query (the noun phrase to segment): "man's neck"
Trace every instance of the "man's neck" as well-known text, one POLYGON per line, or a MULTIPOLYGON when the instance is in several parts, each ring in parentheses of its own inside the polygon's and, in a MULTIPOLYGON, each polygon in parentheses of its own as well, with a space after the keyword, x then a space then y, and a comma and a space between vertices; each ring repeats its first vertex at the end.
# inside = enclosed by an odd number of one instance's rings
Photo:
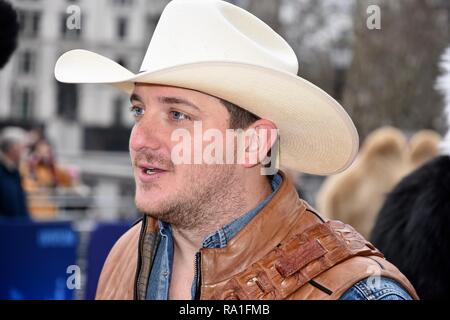
POLYGON ((202 246, 202 242, 208 235, 248 212, 269 196, 272 191, 271 186, 266 176, 261 176, 258 174, 251 178, 247 177, 242 177, 241 185, 234 191, 239 194, 229 193, 230 199, 221 199, 215 202, 216 208, 212 208, 209 214, 213 215, 212 223, 193 230, 186 230, 173 226, 172 231, 174 246, 174 253, 173 270, 171 286, 171 298, 182 299, 190 299, 190 293, 189 289, 194 275, 194 263, 196 254, 202 246), (230 202, 235 201, 240 198, 239 206, 230 202), (172 295, 177 292, 177 295, 172 295))
POLYGON ((234 193, 230 192, 228 199, 221 198, 214 201, 214 208, 212 204, 208 214, 214 217, 208 225, 201 225, 199 222, 200 227, 195 229, 187 230, 172 226, 174 245, 179 247, 180 253, 188 252, 193 253, 197 252, 206 236, 210 234, 253 209, 267 197, 272 193, 272 188, 270 183, 266 176, 262 176, 258 174, 251 178, 243 177, 239 187, 237 186, 234 193))

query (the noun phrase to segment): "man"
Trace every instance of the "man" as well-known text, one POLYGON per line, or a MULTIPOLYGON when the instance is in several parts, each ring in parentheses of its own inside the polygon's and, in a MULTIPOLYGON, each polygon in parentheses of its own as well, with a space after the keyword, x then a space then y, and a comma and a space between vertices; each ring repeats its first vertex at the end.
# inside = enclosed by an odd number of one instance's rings
POLYGON ((28 212, 26 204, 26 197, 21 182, 21 178, 19 170, 20 161, 25 150, 26 143, 26 132, 20 128, 12 127, 4 128, 0 135, 0 217, 7 218, 28 218, 28 212))
POLYGON ((73 50, 61 56, 55 67, 56 79, 66 82, 110 83, 131 94, 131 110, 136 120, 130 139, 130 151, 136 182, 136 205, 145 214, 142 220, 128 231, 115 245, 105 263, 97 291, 97 299, 333 299, 417 298, 414 289, 397 269, 383 259, 381 254, 348 226, 338 222, 326 222, 298 197, 293 185, 282 172, 276 173, 277 163, 296 170, 316 174, 332 174, 343 170, 350 165, 357 151, 358 139, 353 123, 338 103, 318 88, 297 76, 298 62, 294 52, 282 38, 256 17, 231 4, 216 0, 175 0, 168 4, 161 16, 138 74, 134 74, 106 58, 85 50, 73 50))

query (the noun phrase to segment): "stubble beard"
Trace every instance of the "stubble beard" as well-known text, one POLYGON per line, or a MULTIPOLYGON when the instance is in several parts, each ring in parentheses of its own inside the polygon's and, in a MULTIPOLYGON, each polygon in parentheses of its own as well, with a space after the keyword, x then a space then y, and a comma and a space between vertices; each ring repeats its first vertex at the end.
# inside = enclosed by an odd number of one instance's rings
MULTIPOLYGON (((173 227, 184 230, 191 231, 208 232, 220 226, 225 222, 230 220, 245 207, 244 189, 234 165, 191 165, 191 170, 189 170, 183 185, 177 192, 173 192, 173 196, 162 202, 157 208, 151 209, 147 206, 140 204, 136 202, 138 209, 142 212, 154 218, 170 224, 173 227)), ((145 191, 146 186, 142 186, 145 191)))

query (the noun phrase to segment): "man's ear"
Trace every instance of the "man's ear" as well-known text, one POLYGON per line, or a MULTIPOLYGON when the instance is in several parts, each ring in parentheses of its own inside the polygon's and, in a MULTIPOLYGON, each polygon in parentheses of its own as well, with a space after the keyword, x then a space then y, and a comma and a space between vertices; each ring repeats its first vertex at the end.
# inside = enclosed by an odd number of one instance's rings
POLYGON ((253 167, 261 163, 265 159, 275 142, 277 138, 278 132, 276 125, 272 121, 265 119, 260 119, 255 122, 245 130, 245 144, 244 167, 249 168, 253 167))

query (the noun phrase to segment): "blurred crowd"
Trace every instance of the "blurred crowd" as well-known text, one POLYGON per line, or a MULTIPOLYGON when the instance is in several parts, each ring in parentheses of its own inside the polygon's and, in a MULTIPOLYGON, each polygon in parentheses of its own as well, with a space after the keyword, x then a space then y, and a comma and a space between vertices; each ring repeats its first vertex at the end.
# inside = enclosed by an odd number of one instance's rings
POLYGON ((34 220, 51 219, 57 218, 59 212, 67 207, 67 201, 62 200, 83 195, 80 188, 84 188, 76 170, 60 166, 56 161, 52 147, 50 143, 41 130, 35 129, 28 131, 18 127, 5 127, 0 134, 0 217, 19 218, 30 218, 34 220))

